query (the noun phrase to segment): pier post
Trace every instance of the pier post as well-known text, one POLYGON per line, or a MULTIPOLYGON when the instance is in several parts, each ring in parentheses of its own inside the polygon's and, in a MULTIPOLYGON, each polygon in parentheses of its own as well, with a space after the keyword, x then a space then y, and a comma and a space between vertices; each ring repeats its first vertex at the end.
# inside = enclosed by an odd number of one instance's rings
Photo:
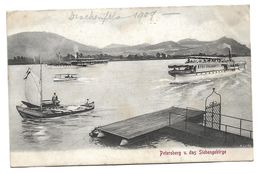
POLYGON ((169 112, 169 127, 171 124, 171 112, 169 112))
POLYGON ((225 125, 225 143, 227 139, 227 125, 225 125))
POLYGON ((187 113, 188 109, 186 107, 185 112, 185 121, 189 120, 188 119, 188 117, 187 113))
POLYGON ((214 125, 213 127, 214 121, 214 117, 213 106, 211 109, 211 123, 212 121, 211 125, 213 129, 214 125))
POLYGON ((188 110, 186 106, 185 113, 185 129, 187 129, 187 120, 188 122, 187 110, 188 110))
POLYGON ((240 137, 242 133, 242 120, 240 118, 240 137))

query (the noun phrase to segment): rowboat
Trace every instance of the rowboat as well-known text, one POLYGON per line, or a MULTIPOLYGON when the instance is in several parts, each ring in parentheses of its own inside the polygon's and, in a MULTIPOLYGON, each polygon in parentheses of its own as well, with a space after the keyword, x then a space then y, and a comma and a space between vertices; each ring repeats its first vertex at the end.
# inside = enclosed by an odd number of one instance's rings
POLYGON ((73 81, 78 79, 78 75, 76 74, 55 74, 54 78, 53 79, 54 82, 60 82, 69 81, 73 81))

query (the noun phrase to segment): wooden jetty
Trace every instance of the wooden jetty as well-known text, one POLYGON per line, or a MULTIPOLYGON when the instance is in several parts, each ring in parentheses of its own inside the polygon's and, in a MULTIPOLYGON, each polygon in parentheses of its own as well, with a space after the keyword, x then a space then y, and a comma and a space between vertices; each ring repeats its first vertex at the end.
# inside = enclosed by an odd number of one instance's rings
POLYGON ((128 143, 132 140, 144 135, 155 131, 163 128, 169 126, 169 122, 171 123, 176 122, 180 122, 186 120, 199 120, 201 121, 203 119, 204 111, 185 108, 171 107, 166 109, 155 112, 142 115, 117 122, 104 126, 98 127, 99 134, 98 137, 102 137, 106 135, 106 134, 111 135, 117 136, 122 138, 121 145, 124 145, 128 143))
POLYGON ((173 133, 178 134, 179 138, 194 139, 204 142, 209 142, 214 145, 228 146, 233 145, 252 145, 253 141, 251 138, 246 137, 234 134, 211 128, 203 126, 205 111, 196 109, 188 108, 171 107, 166 109, 138 116, 96 128, 98 138, 107 137, 116 137, 120 139, 120 145, 124 145, 131 144, 136 142, 143 137, 156 131, 158 131, 166 128, 169 134, 173 133))

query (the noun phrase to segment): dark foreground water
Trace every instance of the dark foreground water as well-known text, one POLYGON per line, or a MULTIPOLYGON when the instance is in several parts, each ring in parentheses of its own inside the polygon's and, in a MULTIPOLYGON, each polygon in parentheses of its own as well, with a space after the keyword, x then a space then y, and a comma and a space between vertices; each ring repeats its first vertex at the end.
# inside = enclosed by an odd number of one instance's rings
MULTIPOLYGON (((236 75, 217 79, 186 84, 171 84, 173 78, 168 75, 168 64, 181 60, 165 60, 122 62, 110 62, 106 64, 95 65, 84 68, 65 69, 43 66, 43 93, 44 99, 50 99, 55 91, 63 104, 78 104, 85 101, 88 98, 95 101, 96 107, 94 111, 78 115, 49 119, 39 120, 35 121, 22 119, 16 110, 15 106, 20 105, 20 101, 25 99, 23 77, 28 67, 31 67, 36 74, 39 73, 39 66, 35 65, 9 66, 9 73, 10 133, 11 151, 38 150, 65 150, 83 148, 123 148, 121 147, 108 145, 100 142, 89 137, 88 133, 95 127, 136 116, 142 114, 166 108, 172 106, 189 107, 204 109, 204 99, 211 93, 213 86, 222 96, 222 113, 238 117, 252 120, 251 107, 251 89, 250 58, 238 58, 247 61, 247 67, 246 71, 236 75), (53 82, 54 75, 60 73, 77 73, 80 77, 77 81, 69 82, 53 82)), ((166 136, 161 136, 150 141, 137 146, 138 148, 165 147, 181 147, 186 145, 166 136)), ((253 129, 250 123, 246 128, 253 129)))

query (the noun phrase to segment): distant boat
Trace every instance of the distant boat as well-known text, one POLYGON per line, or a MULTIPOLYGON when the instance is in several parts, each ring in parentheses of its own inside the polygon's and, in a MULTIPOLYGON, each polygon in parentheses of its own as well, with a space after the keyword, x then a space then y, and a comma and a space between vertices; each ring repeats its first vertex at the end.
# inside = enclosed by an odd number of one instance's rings
POLYGON ((68 64, 46 64, 46 67, 49 69, 76 69, 81 67, 79 66, 68 64))
POLYGON ((86 67, 89 65, 101 64, 105 64, 109 62, 109 59, 99 59, 93 58, 83 57, 81 58, 76 58, 75 60, 71 61, 71 65, 86 67))
POLYGON ((62 60, 62 58, 60 52, 57 54, 58 62, 48 64, 49 67, 53 67, 57 68, 61 67, 62 68, 69 68, 82 67, 86 67, 90 65, 101 64, 105 64, 109 62, 109 59, 103 58, 98 58, 88 57, 81 55, 80 56, 78 52, 77 51, 75 56, 69 57, 69 60, 62 60))
POLYGON ((16 106, 17 110, 21 116, 22 117, 24 118, 35 119, 47 118, 58 117, 86 112, 94 109, 95 107, 94 102, 89 103, 88 101, 80 105, 65 105, 55 104, 50 100, 43 100, 42 97, 42 67, 40 64, 40 79, 34 74, 30 68, 29 67, 24 78, 25 82, 25 96, 27 101, 22 101, 22 105, 18 106, 16 106))
POLYGON ((58 82, 69 81, 73 81, 78 79, 78 75, 76 74, 55 74, 54 78, 53 79, 54 82, 58 82))

